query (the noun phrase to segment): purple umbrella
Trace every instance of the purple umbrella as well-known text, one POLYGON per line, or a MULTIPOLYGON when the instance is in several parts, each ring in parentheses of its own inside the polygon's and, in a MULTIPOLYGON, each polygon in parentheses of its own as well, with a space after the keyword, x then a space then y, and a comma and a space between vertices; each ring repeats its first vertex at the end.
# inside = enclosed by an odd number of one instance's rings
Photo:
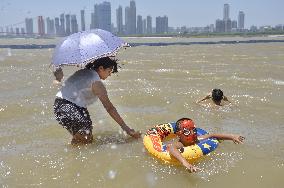
POLYGON ((91 62, 102 57, 115 56, 119 49, 123 47, 129 47, 129 45, 120 38, 107 31, 100 29, 94 29, 96 30, 85 31, 79 32, 71 35, 66 38, 57 45, 54 51, 52 62, 53 67, 59 67, 65 65, 72 65, 82 67, 91 62))

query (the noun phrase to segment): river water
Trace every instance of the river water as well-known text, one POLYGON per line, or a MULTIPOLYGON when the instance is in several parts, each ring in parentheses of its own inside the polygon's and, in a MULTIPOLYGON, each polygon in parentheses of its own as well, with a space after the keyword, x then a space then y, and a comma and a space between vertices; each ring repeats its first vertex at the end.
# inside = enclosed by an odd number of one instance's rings
MULTIPOLYGON (((128 125, 143 132, 159 123, 172 122, 182 117, 189 117, 194 120, 197 126, 213 133, 229 133, 240 134, 246 137, 244 145, 236 145, 230 141, 223 141, 217 149, 208 156, 201 158, 196 164, 202 171, 192 174, 188 173, 183 167, 164 164, 147 153, 143 146, 142 139, 136 140, 124 135, 118 126, 105 111, 99 102, 89 107, 94 126, 95 143, 86 146, 74 147, 70 145, 71 137, 66 130, 59 126, 53 115, 52 105, 58 88, 52 86, 53 76, 49 68, 53 49, 0 49, 0 186, 5 187, 134 187, 140 188, 149 187, 249 187, 283 187, 284 165, 284 57, 284 43, 276 43, 193 45, 143 46, 132 47, 119 52, 118 57, 122 65, 118 74, 113 75, 104 82, 106 86, 111 100, 128 125), (232 104, 218 108, 211 108, 206 105, 199 105, 194 102, 203 97, 214 88, 221 88, 232 104)), ((21 44, 32 43, 47 44, 57 42, 57 40, 29 39, 24 40, 14 39, 0 39, 1 44, 21 44)), ((168 38, 160 39, 126 38, 127 42, 175 42, 190 41, 190 39, 180 39, 168 38)), ((78 68, 72 67, 64 67, 65 77, 71 75, 78 68)), ((218 40, 237 40, 229 38, 225 39, 198 39, 203 41, 218 40)))

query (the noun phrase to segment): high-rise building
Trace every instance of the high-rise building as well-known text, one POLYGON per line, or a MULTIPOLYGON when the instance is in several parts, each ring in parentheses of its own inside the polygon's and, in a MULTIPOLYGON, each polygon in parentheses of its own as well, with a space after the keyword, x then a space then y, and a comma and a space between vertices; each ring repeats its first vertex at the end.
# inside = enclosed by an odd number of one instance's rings
POLYGON ((152 34, 152 17, 151 16, 147 16, 147 34, 152 34))
POLYGON ((26 31, 27 35, 33 35, 33 19, 31 18, 26 18, 25 21, 26 31))
POLYGON ((41 36, 45 35, 45 25, 44 20, 42 16, 38 16, 38 34, 41 36))
POLYGON ((131 0, 133 1, 130 1, 130 11, 129 20, 128 18, 129 22, 130 34, 136 34, 136 5, 135 1, 131 0))
POLYGON ((81 10, 80 13, 81 11, 81 30, 84 31, 86 30, 85 25, 85 10, 81 10))
POLYGON ((77 33, 78 31, 78 25, 76 17, 76 15, 71 15, 71 33, 77 33))
POLYGON ((143 16, 139 15, 137 17, 137 32, 135 33, 139 34, 143 34, 143 24, 142 17, 143 16))
POLYGON ((143 30, 142 28, 143 32, 142 30, 143 34, 146 34, 147 32, 147 22, 146 18, 144 19, 143 20, 143 30))
POLYGON ((16 35, 19 36, 20 34, 20 28, 17 27, 16 30, 16 35))
POLYGON ((229 4, 224 4, 223 15, 223 20, 227 20, 230 19, 229 14, 229 4))
POLYGON ((224 32, 225 32, 225 21, 223 20, 217 19, 216 22, 215 27, 216 25, 216 27, 215 31, 219 33, 224 32))
POLYGON ((94 27, 97 28, 103 29, 109 31, 111 31, 111 6, 110 2, 104 2, 100 4, 96 4, 94 7, 94 27))
POLYGON ((61 36, 65 36, 66 35, 65 32, 65 18, 64 14, 61 14, 60 17, 60 34, 61 36))
POLYGON ((91 20, 90 29, 95 29, 95 13, 91 13, 91 20))
POLYGON ((225 25, 225 32, 231 32, 232 28, 232 23, 231 19, 226 19, 228 20, 223 20, 225 25))
POLYGON ((69 36, 71 33, 71 25, 70 14, 67 14, 65 15, 66 23, 65 35, 69 36))
POLYGON ((58 17, 56 17, 55 20, 55 33, 58 37, 60 34, 60 22, 58 17))
POLYGON ((130 23, 130 19, 129 21, 130 17, 130 7, 126 6, 128 7, 125 7, 125 34, 131 34, 130 23))
POLYGON ((168 17, 166 16, 162 17, 158 16, 160 17, 156 17, 156 33, 161 34, 169 33, 168 32, 168 17))
POLYGON ((229 16, 230 12, 230 9, 229 4, 224 4, 223 13, 224 28, 224 32, 231 32, 232 27, 232 23, 230 19, 230 14, 229 16))
POLYGON ((21 28, 21 35, 25 35, 25 29, 23 28, 21 28))
POLYGON ((232 22, 232 29, 236 30, 237 28, 237 22, 238 21, 234 20, 232 22))
POLYGON ((117 33, 119 34, 123 34, 123 22, 122 7, 120 6, 116 9, 116 13, 117 27, 117 33))
POLYGON ((239 30, 243 30, 244 28, 245 15, 243 11, 239 11, 238 18, 238 28, 239 30))
POLYGON ((54 20, 49 18, 50 17, 46 18, 46 25, 47 35, 54 35, 54 30, 55 32, 54 25, 54 20))

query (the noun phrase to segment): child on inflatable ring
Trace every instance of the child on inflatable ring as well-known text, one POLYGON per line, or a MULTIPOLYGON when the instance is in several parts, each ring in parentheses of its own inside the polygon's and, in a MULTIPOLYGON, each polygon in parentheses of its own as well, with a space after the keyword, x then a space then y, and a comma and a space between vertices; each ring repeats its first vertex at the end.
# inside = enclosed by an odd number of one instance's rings
POLYGON ((167 148, 170 154, 171 155, 177 159, 189 172, 195 172, 201 169, 190 164, 181 154, 179 150, 181 148, 192 145, 196 143, 200 140, 211 138, 215 138, 219 140, 231 140, 236 144, 242 144, 245 138, 243 136, 230 134, 209 134, 198 136, 197 135, 196 127, 192 119, 186 118, 181 118, 176 122, 177 128, 176 134, 179 138, 179 141, 171 143, 167 145, 167 148))

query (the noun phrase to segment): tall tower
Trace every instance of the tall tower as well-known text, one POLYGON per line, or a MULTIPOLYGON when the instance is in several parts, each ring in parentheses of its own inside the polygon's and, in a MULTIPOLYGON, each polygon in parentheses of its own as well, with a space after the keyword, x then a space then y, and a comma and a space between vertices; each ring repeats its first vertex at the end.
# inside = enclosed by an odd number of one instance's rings
POLYGON ((65 19, 64 14, 61 14, 60 17, 60 34, 61 36, 65 36, 65 19))
POLYGON ((38 16, 38 33, 41 37, 42 36, 45 34, 45 28, 44 21, 42 16, 38 16))
POLYGON ((137 28, 136 33, 139 34, 143 34, 143 20, 141 15, 138 15, 137 18, 137 28))
POLYGON ((244 25, 245 15, 243 11, 239 11, 238 18, 238 29, 243 30, 244 29, 244 25))
POLYGON ((169 33, 168 32, 168 17, 166 16, 162 17, 158 16, 160 17, 156 17, 156 33, 161 34, 169 33))
POLYGON ((130 1, 130 13, 129 17, 128 21, 129 19, 130 34, 136 34, 136 5, 135 1, 131 0, 133 1, 130 1))
POLYGON ((94 18, 94 24, 95 28, 98 28, 103 29, 109 31, 111 31, 111 6, 110 2, 104 2, 102 3, 97 5, 97 4, 93 7, 95 7, 94 18))
POLYGON ((83 10, 81 10, 81 30, 84 31, 86 30, 85 25, 85 11, 83 10))
POLYGON ((147 34, 152 34, 152 17, 151 16, 147 16, 147 34))
POLYGON ((229 16, 229 4, 224 4, 223 15, 223 20, 227 20, 230 19, 229 16))
POLYGON ((78 26, 77 22, 76 15, 71 15, 71 33, 75 33, 78 32, 78 26))
POLYGON ((25 21, 26 31, 27 35, 32 35, 33 33, 33 19, 31 18, 26 18, 25 21))
POLYGON ((128 7, 125 7, 125 34, 131 34, 130 29, 130 19, 129 21, 130 17, 130 7, 126 6, 128 7))
POLYGON ((66 14, 65 16, 66 20, 66 32, 65 33, 67 36, 71 34, 71 25, 70 14, 66 14))
POLYGON ((123 21, 122 8, 123 7, 119 6, 116 11, 117 26, 117 30, 118 34, 123 34, 123 21))

